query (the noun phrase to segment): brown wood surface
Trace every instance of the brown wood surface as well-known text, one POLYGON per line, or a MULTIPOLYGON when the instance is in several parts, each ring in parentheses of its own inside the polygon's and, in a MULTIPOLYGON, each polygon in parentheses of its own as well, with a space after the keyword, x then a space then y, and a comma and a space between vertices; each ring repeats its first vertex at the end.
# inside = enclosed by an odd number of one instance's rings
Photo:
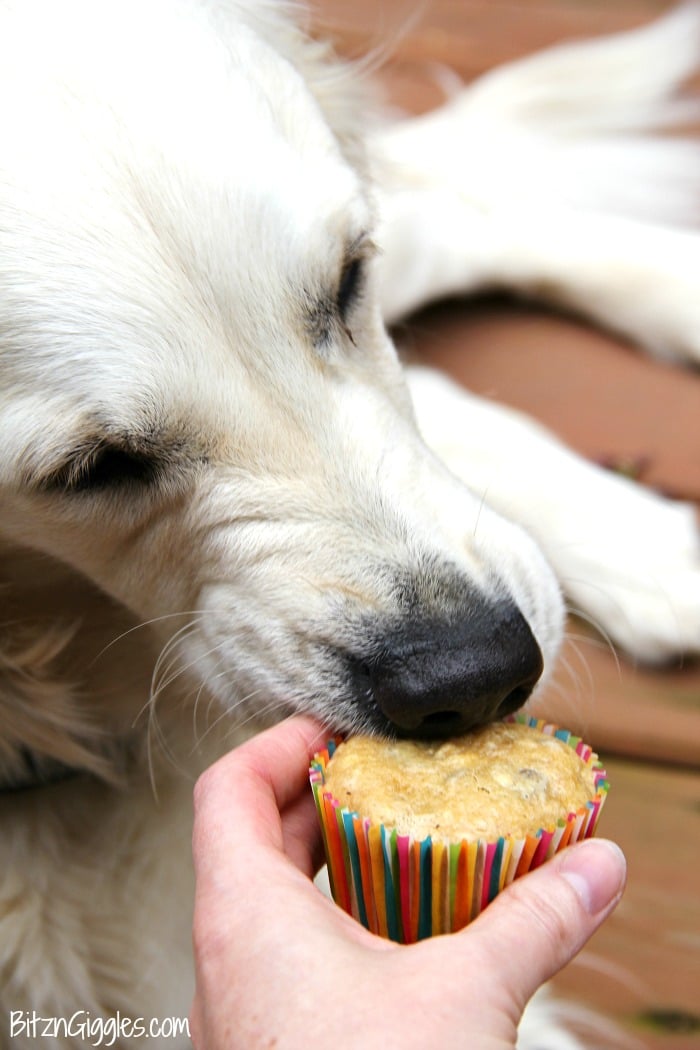
MULTIPOLYGON (((621 907, 581 955, 555 982, 559 992, 617 1022, 645 1050, 689 1050, 700 1047, 700 667, 687 664, 659 670, 631 666, 585 626, 572 621, 568 645, 554 685, 538 705, 542 714, 583 734, 605 759, 612 786, 600 830, 622 844, 630 864, 629 884, 621 907)), ((494 298, 438 305, 403 326, 397 338, 413 353, 443 369, 475 391, 529 411, 584 454, 598 461, 634 464, 642 481, 674 496, 700 502, 700 375, 649 360, 625 344, 583 323, 534 306, 494 298)), ((595 35, 640 24, 674 4, 656 0, 425 0, 317 0, 318 22, 332 28, 341 53, 356 57, 390 39, 392 51, 379 75, 388 99, 408 111, 421 112, 441 100, 435 64, 449 65, 466 81, 497 64, 565 38, 595 35)), ((613 1044, 599 1031, 588 1044, 599 1049, 613 1044)))

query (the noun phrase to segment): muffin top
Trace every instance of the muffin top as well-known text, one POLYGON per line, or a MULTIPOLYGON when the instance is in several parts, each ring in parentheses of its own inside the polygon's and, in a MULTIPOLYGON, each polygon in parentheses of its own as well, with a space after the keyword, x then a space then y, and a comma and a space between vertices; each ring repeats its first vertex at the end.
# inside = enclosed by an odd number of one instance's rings
POLYGON ((447 841, 482 839, 494 840, 502 836, 522 837, 552 826, 572 812, 576 812, 595 796, 595 772, 566 742, 521 723, 498 723, 445 742, 387 741, 365 736, 355 736, 339 745, 325 770, 325 788, 340 804, 368 819, 420 839, 427 837, 447 841))

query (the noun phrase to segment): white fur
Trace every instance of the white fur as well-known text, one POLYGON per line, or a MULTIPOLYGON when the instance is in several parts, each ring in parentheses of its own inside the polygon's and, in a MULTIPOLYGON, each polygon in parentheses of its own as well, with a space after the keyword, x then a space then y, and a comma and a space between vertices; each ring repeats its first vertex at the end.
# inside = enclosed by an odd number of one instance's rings
POLYGON ((654 136, 654 130, 698 117, 698 104, 679 96, 678 89, 700 60, 700 7, 688 3, 651 26, 592 43, 565 44, 493 71, 431 114, 398 123, 373 135, 376 158, 387 193, 382 199, 384 257, 382 298, 386 316, 392 319, 434 297, 486 286, 503 286, 552 299, 587 314, 662 356, 689 361, 700 360, 700 317, 694 276, 700 264, 696 173, 700 159, 700 144, 674 135, 654 136))
POLYGON ((245 0, 4 0, 0 4, 0 91, 14 103, 0 110, 0 567, 6 626, 0 650, 0 775, 6 784, 21 774, 23 749, 83 771, 79 778, 32 792, 0 794, 3 873, 0 883, 1 1009, 67 1015, 76 1009, 162 1017, 188 1010, 189 782, 219 748, 290 709, 309 710, 340 729, 374 723, 349 690, 343 658, 404 617, 448 615, 456 589, 518 604, 551 669, 562 634, 563 603, 551 564, 570 596, 633 654, 651 659, 700 649, 699 552, 689 513, 585 465, 528 422, 476 401, 438 377, 401 368, 382 321, 429 297, 494 281, 527 290, 547 284, 561 298, 664 353, 689 358, 698 353, 695 234, 667 225, 685 220, 688 196, 677 172, 692 147, 648 138, 647 127, 664 116, 671 91, 696 62, 696 8, 620 40, 545 55, 495 74, 434 116, 364 137, 353 78, 297 28, 286 5, 245 0), (634 132, 624 158, 642 157, 650 189, 620 215, 618 187, 580 156, 611 157, 622 149, 599 136, 634 132), (105 445, 138 464, 158 462, 160 483, 114 484, 80 489, 79 478, 105 445), (334 298, 349 250, 365 256, 366 285, 342 324, 334 298), (559 172, 581 172, 568 200, 528 199, 559 172), (571 63, 591 72, 596 91, 562 93, 571 63), (513 151, 532 172, 520 197, 508 177, 513 151), (654 76, 618 77, 641 60, 654 76), (673 208, 660 212, 671 183, 673 208))
POLYGON ((419 422, 426 438, 449 466, 491 505, 507 518, 521 523, 540 545, 554 569, 573 607, 584 612, 617 646, 646 662, 664 662, 680 651, 697 652, 700 642, 700 540, 693 507, 672 502, 578 457, 546 431, 515 410, 472 396, 442 376, 424 369, 410 369, 409 379, 419 422), (468 433, 474 434, 471 446, 467 442, 468 433))

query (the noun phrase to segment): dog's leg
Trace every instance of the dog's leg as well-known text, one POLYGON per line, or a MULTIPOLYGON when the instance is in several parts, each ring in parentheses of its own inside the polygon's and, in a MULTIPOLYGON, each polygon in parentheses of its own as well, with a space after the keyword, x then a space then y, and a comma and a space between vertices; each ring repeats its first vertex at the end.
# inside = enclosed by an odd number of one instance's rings
POLYGON ((407 369, 420 429, 427 441, 455 473, 496 510, 527 528, 549 559, 573 608, 582 610, 609 637, 634 656, 647 661, 662 661, 679 652, 700 652, 700 538, 692 508, 662 498, 636 484, 593 465, 562 446, 552 435, 519 413, 471 395, 441 375, 425 368, 407 369))
POLYGON ((700 360, 700 231, 692 229, 699 212, 700 143, 653 133, 697 113, 698 106, 675 96, 679 84, 700 66, 700 5, 692 3, 646 28, 595 41, 561 46, 491 72, 434 113, 384 128, 371 139, 379 194, 382 300, 389 322, 429 300, 486 286, 504 287, 559 303, 587 314, 660 355, 683 360, 700 360))

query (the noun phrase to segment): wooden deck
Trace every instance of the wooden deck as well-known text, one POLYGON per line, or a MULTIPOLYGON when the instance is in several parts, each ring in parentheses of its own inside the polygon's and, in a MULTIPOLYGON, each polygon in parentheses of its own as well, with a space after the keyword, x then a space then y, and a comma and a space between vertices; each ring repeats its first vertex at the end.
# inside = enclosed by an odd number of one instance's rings
MULTIPOLYGON (((700 1044, 700 667, 685 665, 660 671, 634 667, 618 658, 582 624, 571 623, 572 635, 556 685, 540 703, 540 712, 585 736, 605 759, 612 786, 600 831, 621 843, 629 860, 629 886, 619 910, 581 955, 556 981, 560 993, 613 1019, 643 1050, 691 1050, 700 1044)), ((647 360, 623 344, 583 324, 528 305, 489 299, 441 305, 418 316, 398 336, 414 353, 443 368, 472 389, 531 412, 580 451, 598 461, 630 461, 642 465, 641 480, 675 496, 700 503, 700 376, 647 360)), ((639 24, 673 5, 656 0, 425 0, 421 6, 411 0, 316 0, 320 16, 333 27, 341 52, 357 56, 404 27, 404 32, 381 76, 390 97, 409 110, 422 111, 440 100, 432 63, 445 63, 468 80, 496 64, 566 37, 598 34, 639 24)), ((609 1045, 602 1033, 590 1041, 599 1050, 609 1045)))

